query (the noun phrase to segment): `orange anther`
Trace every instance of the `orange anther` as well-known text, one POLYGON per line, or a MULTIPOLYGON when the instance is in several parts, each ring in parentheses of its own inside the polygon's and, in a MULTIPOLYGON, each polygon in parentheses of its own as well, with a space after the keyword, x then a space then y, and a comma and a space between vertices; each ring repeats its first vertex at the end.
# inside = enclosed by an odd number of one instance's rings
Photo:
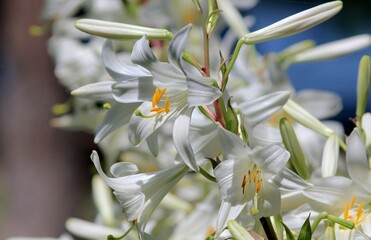
POLYGON ((244 175, 243 180, 241 185, 242 189, 242 192, 244 195, 246 183, 246 175, 244 175))
POLYGON ((256 193, 259 193, 261 188, 262 182, 264 180, 260 179, 259 179, 256 185, 256 193))

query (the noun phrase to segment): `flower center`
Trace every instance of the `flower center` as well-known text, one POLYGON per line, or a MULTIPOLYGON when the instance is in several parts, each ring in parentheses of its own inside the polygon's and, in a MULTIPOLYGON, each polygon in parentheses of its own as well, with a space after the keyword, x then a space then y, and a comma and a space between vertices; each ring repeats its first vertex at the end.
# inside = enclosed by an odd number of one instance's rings
POLYGON ((245 194, 245 189, 247 184, 251 185, 252 184, 254 185, 250 186, 250 187, 254 188, 255 194, 254 192, 253 205, 254 205, 252 209, 251 207, 251 211, 252 215, 257 215, 259 212, 258 205, 259 193, 261 190, 261 188, 263 180, 261 177, 261 170, 255 168, 253 171, 249 170, 248 169, 247 175, 244 175, 243 178, 241 185, 242 190, 242 194, 245 194))
POLYGON ((152 98, 152 107, 150 111, 153 112, 157 112, 155 113, 159 114, 163 112, 169 113, 168 112, 170 111, 169 104, 169 99, 167 96, 165 99, 164 107, 159 107, 161 100, 166 91, 166 88, 164 88, 161 90, 158 88, 157 87, 152 98))
POLYGON ((355 211, 354 206, 355 208, 356 196, 353 196, 351 201, 350 203, 347 199, 345 209, 343 213, 344 217, 345 220, 349 220, 353 221, 356 226, 359 225, 363 218, 363 209, 364 201, 361 201, 355 211))

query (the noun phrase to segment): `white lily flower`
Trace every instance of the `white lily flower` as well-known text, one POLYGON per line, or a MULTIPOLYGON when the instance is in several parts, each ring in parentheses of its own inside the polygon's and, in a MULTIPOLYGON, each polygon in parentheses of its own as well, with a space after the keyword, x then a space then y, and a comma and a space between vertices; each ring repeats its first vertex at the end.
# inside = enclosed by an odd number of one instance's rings
POLYGON ((250 203, 248 207, 251 216, 255 218, 277 214, 280 210, 280 190, 270 183, 269 179, 283 168, 289 157, 289 153, 283 148, 277 145, 272 145, 262 148, 251 149, 246 145, 234 134, 224 129, 220 128, 220 143, 223 154, 227 159, 219 164, 214 171, 222 197, 222 205, 219 212, 217 222, 217 233, 225 227, 227 220, 236 219, 243 209, 250 203))
POLYGON ((188 167, 183 164, 179 164, 167 169, 157 172, 137 174, 138 169, 135 164, 124 162, 114 164, 111 168, 111 171, 115 178, 108 177, 103 171, 101 167, 99 158, 97 153, 93 151, 91 158, 98 172, 103 179, 113 190, 116 197, 120 203, 126 216, 129 221, 137 221, 138 226, 141 236, 143 236, 146 223, 152 213, 164 197, 182 178, 188 171, 188 167))
POLYGON ((170 44, 168 53, 169 63, 159 62, 148 45, 145 37, 136 42, 132 55, 132 61, 137 65, 124 65, 119 63, 110 47, 106 45, 103 53, 107 70, 117 83, 109 81, 104 84, 98 83, 78 89, 72 94, 87 93, 93 95, 102 95, 111 86, 114 99, 119 102, 112 105, 96 135, 95 142, 99 142, 103 138, 122 125, 129 123, 129 139, 133 144, 138 145, 169 120, 175 119, 173 137, 175 146, 180 156, 192 170, 197 171, 198 169, 191 146, 188 139, 190 118, 195 106, 208 105, 215 101, 221 94, 220 90, 212 86, 213 79, 196 75, 184 69, 181 61, 184 51, 188 34, 191 29, 190 24, 179 31, 174 37, 170 44))

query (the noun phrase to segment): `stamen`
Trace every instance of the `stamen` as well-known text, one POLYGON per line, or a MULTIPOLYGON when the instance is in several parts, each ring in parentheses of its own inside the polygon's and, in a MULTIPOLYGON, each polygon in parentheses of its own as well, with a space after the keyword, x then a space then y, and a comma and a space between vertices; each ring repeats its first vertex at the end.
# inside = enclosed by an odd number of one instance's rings
POLYGON ((262 182, 264 180, 260 179, 259 179, 256 185, 256 191, 254 192, 259 193, 261 188, 262 182))
POLYGON ((159 114, 163 112, 164 112, 168 113, 170 110, 169 98, 167 97, 166 96, 165 103, 165 107, 162 108, 157 106, 160 103, 161 99, 165 93, 166 92, 166 88, 165 88, 161 90, 158 87, 157 89, 156 87, 155 92, 152 98, 152 107, 150 111, 153 112, 157 112, 155 113, 159 114))
POLYGON ((154 108, 159 101, 158 98, 159 93, 160 95, 160 91, 157 87, 155 90, 155 92, 152 98, 152 108, 154 108))
POLYGON ((356 196, 354 195, 352 198, 350 208, 351 210, 354 206, 354 204, 356 200, 356 196))
POLYGON ((349 210, 350 208, 348 200, 347 199, 345 209, 343 215, 344 215, 344 219, 347 220, 352 218, 352 216, 349 216, 349 210))
POLYGON ((170 110, 169 105, 169 99, 170 98, 166 97, 165 104, 165 111, 167 114, 170 110))
POLYGON ((256 181, 256 179, 258 175, 260 172, 260 170, 256 170, 254 173, 253 177, 254 181, 255 183, 256 181))
POLYGON ((251 172, 252 171, 248 170, 248 178, 250 184, 251 182, 251 172))
POLYGON ((242 192, 244 195, 246 183, 246 175, 244 175, 243 180, 241 185, 242 189, 242 192))
POLYGON ((358 208, 357 213, 357 215, 355 223, 357 225, 362 217, 363 213, 363 209, 364 201, 361 201, 358 208))

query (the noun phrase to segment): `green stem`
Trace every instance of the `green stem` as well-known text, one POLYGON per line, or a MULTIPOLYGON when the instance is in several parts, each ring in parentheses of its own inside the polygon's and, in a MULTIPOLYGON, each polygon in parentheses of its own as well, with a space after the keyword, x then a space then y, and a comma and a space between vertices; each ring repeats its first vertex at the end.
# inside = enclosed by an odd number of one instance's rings
POLYGON ((138 221, 134 220, 132 225, 123 235, 119 237, 115 237, 112 235, 111 234, 107 236, 107 240, 120 240, 126 237, 132 230, 135 226, 136 226, 137 222, 138 221))
POLYGON ((322 213, 320 213, 315 219, 312 225, 311 230, 312 230, 312 234, 314 233, 319 224, 322 220, 327 218, 328 217, 328 213, 324 212, 322 213))
POLYGON ((231 59, 225 72, 223 76, 223 78, 221 84, 221 90, 224 91, 226 87, 228 81, 228 77, 235 63, 241 48, 244 43, 244 41, 242 37, 237 43, 237 44, 233 53, 231 57, 231 59))
POLYGON ((268 239, 271 240, 278 240, 277 236, 269 217, 263 217, 259 219, 262 225, 268 239))
POLYGON ((200 169, 199 173, 209 180, 216 183, 217 182, 215 177, 210 175, 210 174, 201 167, 198 168, 200 169))
POLYGON ((347 146, 344 142, 339 136, 338 139, 340 147, 344 150, 342 151, 346 152, 347 150, 347 146))

